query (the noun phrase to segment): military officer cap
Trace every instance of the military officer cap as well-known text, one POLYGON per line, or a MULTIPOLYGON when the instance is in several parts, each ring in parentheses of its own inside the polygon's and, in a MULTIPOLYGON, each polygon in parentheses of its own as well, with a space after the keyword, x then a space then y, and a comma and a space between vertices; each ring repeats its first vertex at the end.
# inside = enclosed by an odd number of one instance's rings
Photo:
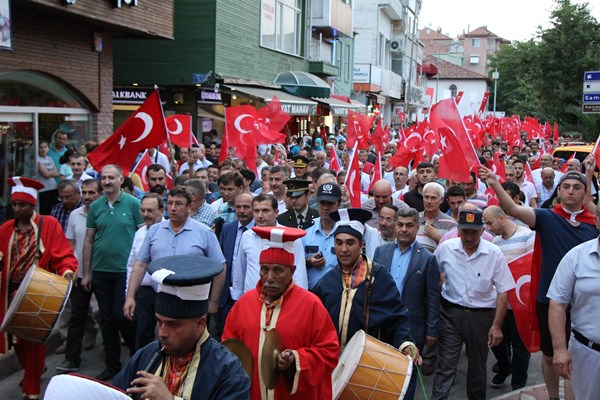
POLYGON ((287 188, 287 196, 292 197, 298 197, 303 195, 308 192, 309 186, 312 182, 308 180, 298 179, 290 179, 283 182, 287 188))

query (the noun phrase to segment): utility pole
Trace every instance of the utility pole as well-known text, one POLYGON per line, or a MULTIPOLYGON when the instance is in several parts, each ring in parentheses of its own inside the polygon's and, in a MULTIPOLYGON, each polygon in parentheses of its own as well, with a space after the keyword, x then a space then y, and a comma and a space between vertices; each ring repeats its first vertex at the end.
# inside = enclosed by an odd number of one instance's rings
POLYGON ((499 78, 499 73, 497 69, 496 67, 496 69, 492 74, 492 78, 494 81, 494 99, 493 110, 494 116, 495 118, 496 110, 496 104, 497 86, 497 82, 499 78))

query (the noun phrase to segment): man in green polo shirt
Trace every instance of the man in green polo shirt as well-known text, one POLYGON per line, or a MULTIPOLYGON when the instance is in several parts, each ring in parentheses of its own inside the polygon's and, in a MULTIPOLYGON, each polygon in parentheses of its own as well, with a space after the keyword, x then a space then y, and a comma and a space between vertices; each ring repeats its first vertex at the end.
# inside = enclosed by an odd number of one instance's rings
POLYGON ((86 224, 87 228, 83 252, 83 276, 81 284, 85 290, 93 290, 98 302, 101 320, 101 329, 105 350, 106 369, 96 378, 100 380, 108 380, 121 370, 119 330, 127 346, 133 351, 135 344, 135 330, 131 321, 125 319, 122 312, 126 285, 126 264, 135 233, 139 227, 143 225, 139 200, 121 190, 123 176, 121 168, 115 165, 108 165, 102 168, 102 184, 104 195, 90 205, 86 224))

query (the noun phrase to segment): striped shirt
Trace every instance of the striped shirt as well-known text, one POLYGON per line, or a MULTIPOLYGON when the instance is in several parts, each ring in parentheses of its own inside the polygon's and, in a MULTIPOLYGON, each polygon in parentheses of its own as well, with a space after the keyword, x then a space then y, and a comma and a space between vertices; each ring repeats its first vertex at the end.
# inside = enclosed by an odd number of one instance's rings
POLYGON ((505 256, 507 263, 531 251, 533 251, 535 239, 535 232, 526 227, 521 226, 517 226, 517 229, 514 234, 507 239, 503 239, 501 235, 495 237, 493 241, 502 251, 505 256))
MULTIPOLYGON (((438 243, 434 240, 425 234, 426 220, 424 215, 425 211, 419 213, 420 220, 420 224, 416 240, 424 247, 429 251, 433 253, 438 245, 438 243)), ((442 237, 446 233, 458 225, 455 220, 440 211, 439 210, 431 225, 439 231, 439 232, 442 237)))

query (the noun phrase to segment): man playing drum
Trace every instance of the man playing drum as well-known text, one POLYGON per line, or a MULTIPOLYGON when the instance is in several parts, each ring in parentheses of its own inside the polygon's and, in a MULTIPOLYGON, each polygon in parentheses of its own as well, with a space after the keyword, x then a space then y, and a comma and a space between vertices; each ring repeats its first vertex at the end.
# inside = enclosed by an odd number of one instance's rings
MULTIPOLYGON (((367 256, 361 253, 364 243, 363 236, 365 229, 364 225, 371 217, 371 212, 360 209, 341 209, 330 214, 333 219, 337 221, 334 244, 336 254, 338 261, 338 267, 331 270, 320 279, 313 291, 321 300, 331 317, 337 331, 340 344, 343 348, 357 331, 363 330, 367 333, 413 357, 416 364, 421 365, 421 359, 417 348, 412 342, 407 312, 393 278, 382 265, 373 263, 367 256)), ((405 398, 412 399, 414 395, 414 388, 410 388, 405 398)))
MULTIPOLYGON (((29 269, 34 265, 67 278, 71 279, 77 269, 78 263, 58 221, 50 216, 40 216, 35 211, 37 200, 37 191, 44 186, 35 180, 22 177, 12 177, 7 182, 12 186, 11 195, 11 205, 16 218, 5 222, 0 228, 0 267, 1 271, 0 290, 0 319, 4 320, 8 306, 29 269)), ((5 353, 12 347, 20 363, 25 370, 22 386, 25 399, 40 399, 40 390, 41 376, 44 370, 45 346, 4 334, 0 344, 0 353, 5 353)))

